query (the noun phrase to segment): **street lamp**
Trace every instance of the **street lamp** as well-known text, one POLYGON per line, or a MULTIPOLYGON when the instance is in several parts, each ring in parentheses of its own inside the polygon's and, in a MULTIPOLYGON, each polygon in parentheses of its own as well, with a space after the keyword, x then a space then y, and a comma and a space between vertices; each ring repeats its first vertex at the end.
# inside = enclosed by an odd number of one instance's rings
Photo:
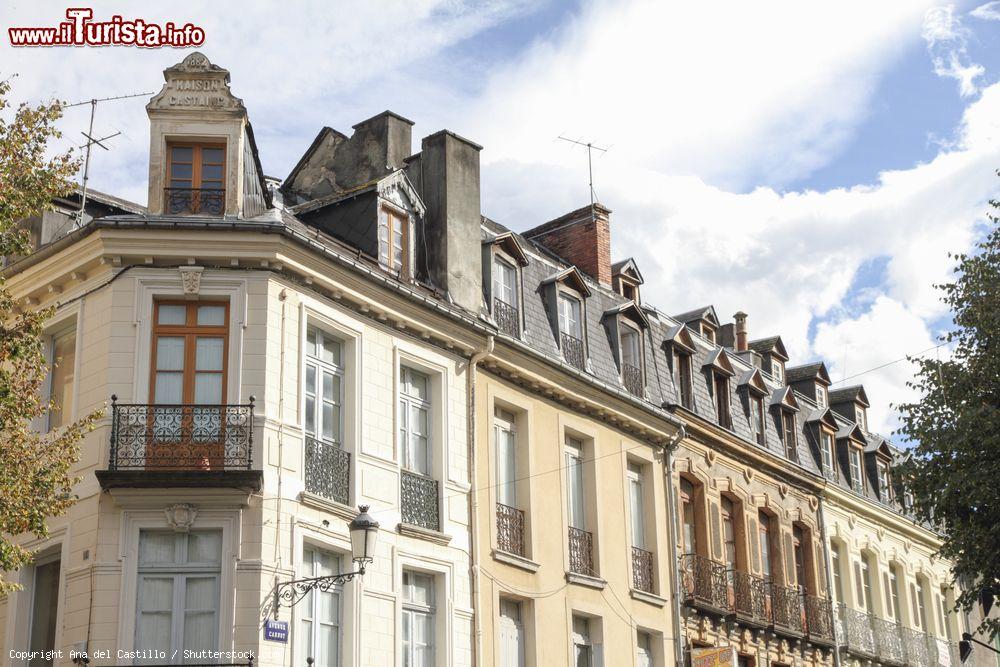
POLYGON ((360 505, 358 514, 349 524, 352 553, 352 559, 358 567, 355 571, 326 576, 289 581, 276 584, 274 591, 273 608, 274 617, 276 620, 280 606, 292 607, 300 601, 312 590, 328 591, 335 586, 343 584, 365 574, 365 566, 373 561, 379 525, 368 513, 369 505, 360 505))

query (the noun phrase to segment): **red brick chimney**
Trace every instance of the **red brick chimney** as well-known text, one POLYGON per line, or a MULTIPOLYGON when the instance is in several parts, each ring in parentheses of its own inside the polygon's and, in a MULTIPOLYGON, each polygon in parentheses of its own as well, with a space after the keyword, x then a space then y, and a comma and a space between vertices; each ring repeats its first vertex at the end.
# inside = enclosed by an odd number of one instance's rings
POLYGON ((523 233, 523 236, 544 246, 566 261, 576 266, 579 270, 598 281, 602 285, 610 287, 612 283, 610 237, 610 210, 599 204, 585 206, 523 233))
POLYGON ((734 314, 735 328, 735 351, 742 352, 748 350, 748 338, 747 321, 748 315, 744 312, 740 311, 734 314))

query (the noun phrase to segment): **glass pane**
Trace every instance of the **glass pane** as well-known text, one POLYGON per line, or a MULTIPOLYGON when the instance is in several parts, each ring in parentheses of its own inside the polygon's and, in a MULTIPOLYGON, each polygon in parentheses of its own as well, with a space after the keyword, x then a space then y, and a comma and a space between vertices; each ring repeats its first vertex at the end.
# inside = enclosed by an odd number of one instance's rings
POLYGON ((323 342, 322 359, 327 362, 339 366, 341 363, 341 344, 335 340, 324 336, 323 342))
POLYGON ((190 164, 180 163, 174 162, 171 166, 171 177, 179 179, 190 179, 193 174, 193 166, 190 164))
POLYGON ((188 535, 188 551, 187 562, 192 563, 219 563, 221 560, 221 534, 218 532, 193 532, 188 535))
POLYGON ((196 361, 195 370, 200 371, 221 371, 223 367, 224 342, 222 338, 214 338, 200 337, 196 339, 196 361))
POLYGON ((222 163, 224 156, 224 148, 202 148, 202 161, 203 165, 206 163, 222 163))
POLYGON ((222 374, 218 373, 197 373, 195 376, 195 382, 194 403, 201 405, 216 405, 222 403, 222 374))
POLYGON ((190 147, 178 147, 172 147, 172 161, 177 162, 186 162, 191 163, 193 160, 193 149, 190 147))
POLYGON ((52 366, 50 381, 50 399, 53 403, 53 410, 49 416, 49 428, 55 428, 68 422, 73 410, 73 391, 75 368, 76 331, 72 330, 54 338, 52 346, 52 366))
POLYGON ((139 562, 143 564, 158 564, 175 562, 175 548, 176 534, 172 533, 141 531, 139 545, 139 562))
POLYGON ((334 437, 334 421, 335 417, 333 404, 324 401, 322 408, 322 437, 326 440, 332 440, 334 437))
POLYGON ((340 401, 340 379, 336 374, 325 372, 323 375, 323 396, 324 400, 339 403, 340 401))
POLYGON ((140 610, 145 611, 165 611, 169 612, 172 608, 173 592, 173 577, 157 577, 143 576, 140 587, 140 610))
MULTIPOLYGON (((301 613, 300 629, 301 635, 301 645, 302 656, 309 658, 316 658, 313 654, 313 623, 306 618, 311 605, 306 606, 306 601, 304 600, 299 604, 303 605, 303 609, 301 613)), ((302 664, 306 664, 304 659, 302 664)))
POLYGON ((311 328, 307 331, 306 346, 306 355, 316 358, 317 352, 317 343, 318 333, 316 329, 311 328))
POLYGON ((316 435, 316 406, 315 408, 316 399, 312 396, 307 395, 305 402, 305 409, 306 413, 305 418, 305 424, 306 432, 312 435, 316 435))
POLYGON ((319 620, 325 623, 337 623, 339 619, 339 602, 340 596, 334 592, 322 592, 320 595, 320 601, 319 620))
POLYGON ((316 394, 316 374, 317 372, 316 367, 310 365, 306 367, 306 392, 310 394, 316 394))
POLYGON ((225 317, 226 307, 222 305, 203 305, 198 307, 197 312, 197 324, 200 326, 223 326, 225 323, 225 317))
MULTIPOLYGON (((169 187, 177 189, 189 189, 191 186, 191 180, 171 180, 169 187)), ((182 193, 182 196, 179 196, 180 202, 184 203, 177 205, 182 205, 187 203, 188 197, 182 193)))
POLYGON ((216 581, 215 577, 196 577, 190 576, 186 578, 185 597, 185 609, 191 611, 214 611, 216 604, 217 595, 216 590, 216 581))
POLYGON ((203 183, 208 180, 220 181, 222 179, 223 171, 223 165, 212 165, 204 164, 202 167, 202 175, 203 183))
POLYGON ((160 336, 157 338, 156 363, 157 370, 171 370, 178 371, 183 370, 184 364, 185 339, 182 337, 172 337, 160 336))
POLYGON ((327 625, 321 625, 319 635, 319 659, 315 667, 335 667, 337 664, 337 643, 339 631, 338 627, 327 625))
POLYGON ((187 650, 199 651, 206 650, 213 650, 217 648, 216 643, 217 623, 214 611, 200 612, 189 612, 185 614, 183 647, 187 650))
POLYGON ((171 634, 172 614, 168 612, 140 612, 138 620, 138 626, 136 634, 136 649, 157 650, 167 652, 171 647, 171 634))

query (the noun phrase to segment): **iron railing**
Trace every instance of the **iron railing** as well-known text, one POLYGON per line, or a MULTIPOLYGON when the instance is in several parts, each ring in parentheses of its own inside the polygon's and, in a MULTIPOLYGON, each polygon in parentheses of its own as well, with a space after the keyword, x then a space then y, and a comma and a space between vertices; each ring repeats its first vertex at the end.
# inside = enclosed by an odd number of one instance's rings
POLYGON ((336 444, 326 443, 307 436, 305 440, 305 491, 312 493, 345 505, 349 504, 351 454, 336 444))
POLYGON ((427 529, 436 531, 440 530, 440 519, 438 489, 438 481, 424 475, 406 470, 401 470, 401 517, 403 522, 427 529))
POLYGON ((921 631, 907 628, 891 620, 879 618, 865 612, 851 609, 840 603, 837 607, 837 644, 850 653, 885 665, 903 667, 957 667, 961 664, 957 643, 933 637, 921 631))
POLYGON ((839 641, 849 652, 868 657, 875 656, 876 646, 873 626, 871 622, 871 616, 865 612, 851 609, 842 603, 837 606, 837 614, 839 622, 839 641))
POLYGON ((901 628, 898 623, 872 616, 871 621, 875 642, 875 654, 877 659, 884 664, 901 665, 905 664, 905 658, 901 628))
POLYGON ((499 550, 522 557, 526 555, 525 542, 525 524, 524 511, 498 502, 496 508, 497 532, 497 545, 499 550))
POLYGON ((641 396, 644 394, 644 386, 642 378, 642 371, 638 367, 628 364, 622 363, 622 382, 625 387, 632 395, 641 396))
POLYGON ((200 214, 214 216, 222 215, 225 208, 225 189, 209 188, 165 188, 165 212, 170 215, 189 214, 200 214))
POLYGON ((929 639, 928 635, 920 631, 907 628, 902 628, 901 632, 902 636, 904 651, 907 664, 916 667, 931 667, 932 663, 931 658, 929 639))
POLYGON ((503 333, 515 338, 520 338, 520 314, 518 308, 498 298, 494 298, 493 305, 493 316, 499 330, 503 333))
POLYGON ((634 546, 632 548, 632 568, 633 588, 637 590, 649 593, 653 593, 654 583, 654 571, 653 567, 654 557, 653 553, 634 546))
POLYGON ((686 554, 681 557, 682 590, 685 602, 718 613, 729 612, 729 588, 727 572, 725 565, 714 562, 708 558, 695 554, 686 554))
POLYGON ((744 622, 763 626, 770 625, 770 608, 766 581, 761 577, 737 570, 732 570, 730 573, 732 582, 734 610, 737 617, 744 622))
POLYGON ((592 533, 575 527, 569 527, 568 531, 569 549, 569 564, 571 572, 591 576, 596 576, 593 554, 593 538, 592 533))
POLYGON ((772 582, 769 585, 769 592, 771 603, 772 621, 775 628, 783 629, 796 634, 804 634, 806 629, 806 621, 802 596, 797 589, 782 586, 772 582))
POLYGON ((802 599, 804 610, 806 629, 809 639, 832 643, 835 639, 833 620, 833 612, 830 600, 809 594, 803 594, 802 599))
POLYGON ((561 345, 564 358, 568 363, 581 370, 585 370, 586 364, 584 349, 584 344, 582 340, 562 331, 561 336, 561 345))
POLYGON ((112 396, 111 450, 108 470, 188 470, 192 471, 251 470, 252 458, 254 398, 247 404, 219 405, 174 404, 170 405, 118 404, 116 396, 112 396))

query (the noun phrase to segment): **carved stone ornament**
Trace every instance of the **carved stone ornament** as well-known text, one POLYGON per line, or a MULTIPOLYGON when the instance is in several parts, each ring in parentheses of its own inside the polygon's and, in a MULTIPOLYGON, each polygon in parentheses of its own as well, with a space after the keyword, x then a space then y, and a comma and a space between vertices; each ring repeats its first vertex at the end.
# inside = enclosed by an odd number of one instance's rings
POLYGON ((184 266, 179 268, 181 276, 183 291, 186 296, 197 296, 200 291, 200 285, 203 269, 203 267, 195 266, 184 266))
POLYGON ((716 457, 715 451, 711 449, 707 449, 705 452, 705 456, 706 462, 710 467, 714 464, 716 457))
POLYGON ((199 508, 193 505, 181 503, 170 506, 164 509, 168 524, 172 527, 175 532, 187 533, 193 524, 199 508))
POLYGON ((781 498, 785 498, 790 490, 787 485, 781 482, 778 487, 779 493, 781 498))
POLYGON ((849 525, 852 530, 854 529, 857 522, 856 518, 854 514, 850 514, 848 517, 848 521, 849 525))
POLYGON ((754 479, 755 473, 754 469, 748 466, 743 470, 744 477, 749 484, 754 479))
POLYGON ((159 111, 170 110, 192 110, 234 112, 239 115, 245 115, 246 111, 241 99, 234 96, 229 87, 230 75, 227 70, 211 63, 206 56, 198 52, 192 52, 183 61, 164 70, 163 74, 166 82, 160 92, 153 97, 147 105, 147 109, 159 111))
POLYGON ((819 503, 817 496, 809 496, 808 501, 810 509, 814 512, 817 511, 819 503))

